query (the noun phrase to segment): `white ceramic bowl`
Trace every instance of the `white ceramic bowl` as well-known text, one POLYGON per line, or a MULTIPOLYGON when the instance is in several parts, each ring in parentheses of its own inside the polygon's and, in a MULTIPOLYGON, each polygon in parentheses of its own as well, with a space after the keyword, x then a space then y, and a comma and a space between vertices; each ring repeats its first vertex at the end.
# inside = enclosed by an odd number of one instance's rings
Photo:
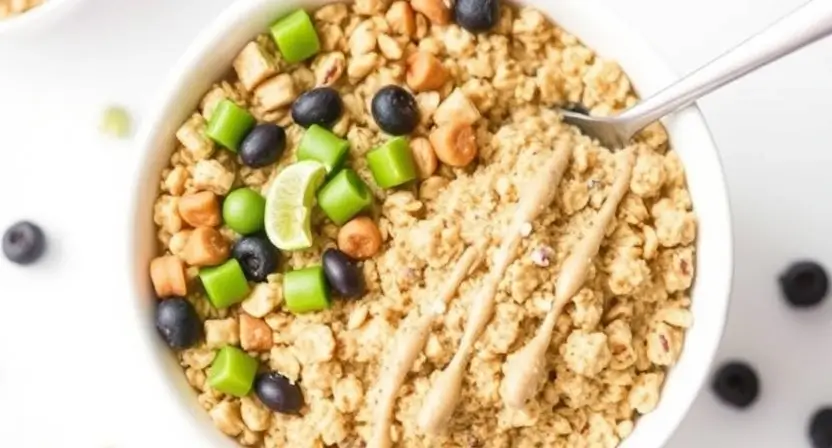
POLYGON ((0 19, 0 37, 11 36, 25 36, 41 32, 45 30, 66 12, 72 9, 72 6, 77 5, 82 0, 47 0, 42 4, 21 14, 2 19, 0 19))
MULTIPOLYGON (((223 13, 195 42, 173 70, 171 79, 153 105, 140 138, 139 149, 144 159, 134 186, 135 204, 129 265, 133 271, 136 313, 135 320, 156 370, 171 387, 172 397, 183 414, 191 414, 209 442, 221 447, 231 443, 215 429, 207 415, 199 406, 173 355, 161 342, 153 327, 153 298, 147 272, 148 263, 155 254, 155 233, 151 215, 160 172, 168 162, 174 143, 176 129, 197 106, 202 95, 227 72, 235 55, 253 37, 265 31, 272 22, 286 12, 301 6, 311 8, 328 2, 324 0, 238 0, 223 13)), ((663 446, 683 418, 706 379, 722 334, 728 308, 732 269, 732 238, 727 192, 719 159, 709 131, 698 109, 690 107, 665 120, 672 146, 679 153, 686 169, 691 196, 699 222, 696 266, 697 270, 692 296, 694 326, 688 331, 682 355, 669 374, 658 407, 651 413, 639 420, 633 433, 621 446, 625 448, 658 448, 663 446)), ((677 78, 637 32, 626 26, 595 0, 523 0, 519 2, 535 6, 603 56, 615 59, 622 65, 641 96, 651 95, 677 78)))

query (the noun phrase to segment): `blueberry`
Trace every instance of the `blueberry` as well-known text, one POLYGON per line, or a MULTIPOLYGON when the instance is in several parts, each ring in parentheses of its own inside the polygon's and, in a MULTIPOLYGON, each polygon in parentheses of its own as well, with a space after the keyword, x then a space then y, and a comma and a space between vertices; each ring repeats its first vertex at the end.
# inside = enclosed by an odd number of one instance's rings
POLYGON ((276 162, 283 153, 286 145, 286 134, 284 129, 277 125, 269 123, 265 123, 256 126, 247 134, 240 145, 238 153, 243 163, 247 166, 257 168, 266 166, 276 162))
POLYGON ((827 407, 817 410, 812 416, 809 427, 809 434, 812 445, 813 448, 832 448, 832 408, 827 407))
POLYGON ((44 251, 45 247, 45 237, 43 231, 36 225, 27 221, 22 221, 14 224, 3 235, 2 249, 5 256, 11 262, 22 265, 30 264, 40 258, 44 251))
POLYGON ((357 264, 341 251, 337 249, 332 248, 327 250, 323 253, 322 260, 325 275, 331 287, 341 296, 347 298, 354 298, 361 297, 365 292, 365 282, 363 273, 357 264))
POLYGON ((419 122, 419 111, 414 97, 406 90, 398 86, 392 85, 381 88, 372 99, 371 108, 372 115, 378 126, 385 132, 391 135, 397 136, 411 133, 415 129, 419 122))
POLYGON ((712 385, 714 391, 720 399, 726 403, 739 408, 744 408, 750 406, 756 399, 759 394, 760 385, 759 380, 754 370, 747 363, 736 361, 725 363, 720 367, 715 374, 712 385))
POLYGON ((298 413, 303 406, 303 398, 301 390, 299 386, 290 382, 287 378, 276 372, 268 372, 257 375, 254 382, 254 389, 255 393, 259 399, 265 406, 273 411, 282 413, 293 414, 298 413))
POLYGON ((164 340, 171 348, 179 350, 188 348, 196 344, 202 335, 202 324, 192 304, 183 298, 172 298, 159 301, 156 308, 155 315, 155 325, 158 331, 164 340))
POLYGON ((244 237, 237 241, 232 250, 232 257, 238 261, 247 279, 256 282, 265 282, 268 276, 277 270, 280 257, 278 250, 271 244, 269 240, 261 235, 253 235, 244 237))
POLYGON ((463 28, 473 33, 488 31, 498 23, 500 15, 500 4, 499 0, 457 0, 454 6, 454 13, 456 22, 463 28))
POLYGON ((293 121, 302 127, 307 128, 313 124, 317 124, 330 129, 341 116, 343 107, 341 99, 337 91, 328 87, 319 87, 306 92, 299 96, 292 105, 291 112, 293 121))
POLYGON ((799 307, 810 307, 819 304, 825 297, 828 291, 829 283, 828 277, 823 267, 812 261, 800 261, 791 265, 779 278, 780 285, 785 298, 792 306, 799 307))

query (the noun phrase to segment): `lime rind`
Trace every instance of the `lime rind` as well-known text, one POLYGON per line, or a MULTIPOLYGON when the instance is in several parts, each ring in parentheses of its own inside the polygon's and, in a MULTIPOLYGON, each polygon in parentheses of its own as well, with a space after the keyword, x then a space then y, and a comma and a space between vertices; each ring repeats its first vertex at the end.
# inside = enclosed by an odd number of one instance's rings
POLYGON ((313 237, 311 229, 311 209, 315 204, 316 192, 322 186, 326 176, 326 169, 324 165, 315 161, 301 161, 282 170, 274 180, 267 193, 265 223, 266 233, 271 242, 280 249, 289 251, 310 248, 313 243, 313 237))

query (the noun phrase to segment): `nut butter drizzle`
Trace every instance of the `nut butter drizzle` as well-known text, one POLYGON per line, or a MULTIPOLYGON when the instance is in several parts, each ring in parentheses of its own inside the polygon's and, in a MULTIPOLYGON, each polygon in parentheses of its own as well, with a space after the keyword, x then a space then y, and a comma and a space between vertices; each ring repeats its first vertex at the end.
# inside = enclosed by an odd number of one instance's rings
POLYGON ((499 249, 494 259, 494 263, 485 278, 482 286, 468 311, 468 317, 460 344, 450 363, 440 374, 425 398, 417 422, 422 431, 428 434, 437 435, 443 431, 448 423, 459 400, 462 378, 475 344, 491 318, 498 286, 508 267, 516 258, 522 236, 522 226, 533 221, 552 201, 568 164, 572 151, 572 146, 564 143, 559 146, 542 170, 525 189, 511 224, 504 235, 499 249))
POLYGON ((431 301, 425 309, 420 311, 418 307, 414 307, 408 314, 395 339, 395 343, 382 369, 372 435, 368 445, 371 448, 391 448, 390 428, 396 396, 406 376, 411 369, 417 357, 425 346, 432 322, 454 296, 462 283, 481 261, 485 251, 484 245, 470 246, 458 260, 450 276, 444 285, 436 302, 431 301))
POLYGON ((537 392, 546 367, 545 357, 557 319, 563 308, 584 284, 590 267, 599 250, 607 229, 614 218, 619 204, 629 189, 630 180, 635 158, 632 150, 626 150, 619 154, 618 173, 609 193, 593 224, 564 261, 555 285, 555 296, 543 322, 533 338, 523 347, 508 357, 503 369, 505 375, 501 387, 501 393, 505 406, 519 410, 537 392))

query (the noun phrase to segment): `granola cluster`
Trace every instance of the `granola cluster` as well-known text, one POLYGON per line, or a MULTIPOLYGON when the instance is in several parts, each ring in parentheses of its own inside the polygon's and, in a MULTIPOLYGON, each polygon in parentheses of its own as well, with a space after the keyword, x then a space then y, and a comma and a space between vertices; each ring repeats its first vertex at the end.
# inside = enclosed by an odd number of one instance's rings
MULTIPOLYGON (((415 422, 433 377, 449 362, 460 341, 471 301, 488 269, 481 266, 460 285, 459 293, 433 325, 432 332, 399 394, 391 430, 394 443, 407 447, 613 447, 630 434, 638 417, 655 409, 666 372, 680 355, 686 328, 691 325, 689 290, 694 274, 696 224, 682 166, 659 123, 646 128, 632 144, 636 157, 629 189, 582 289, 560 315, 547 357, 548 381, 522 411, 504 408, 499 396, 504 359, 533 335, 552 300, 560 265, 595 217, 615 177, 614 154, 562 121, 553 106, 581 103, 595 115, 606 115, 632 105, 637 99, 625 74, 615 62, 602 58, 534 9, 502 5, 500 22, 491 32, 474 35, 444 20, 431 1, 358 0, 349 5, 336 3, 319 8, 313 15, 323 51, 307 63, 289 65, 281 60, 270 39, 261 35, 242 50, 229 77, 217 83, 177 133, 179 143, 161 177, 161 191, 154 208, 160 252, 182 258, 193 231, 177 212, 182 195, 206 190, 221 196, 242 185, 265 193, 277 172, 292 161, 303 129, 293 123, 288 108, 299 94, 315 86, 332 86, 340 92, 346 110, 332 130, 350 141, 349 162, 373 189, 377 205, 374 213, 386 245, 379 255, 362 263, 369 293, 359 301, 336 301, 330 310, 296 316, 282 308, 281 273, 274 273, 240 304, 225 310, 213 309, 198 285, 197 268, 185 267, 188 295, 204 322, 205 342, 178 354, 186 376, 217 428, 245 446, 284 447, 363 446, 371 431, 380 365, 387 352, 395 349, 395 332, 410 309, 436 296, 457 257, 468 245, 486 243, 490 260, 526 183, 560 143, 573 146, 573 154, 553 205, 525 229, 520 254, 499 286, 493 318, 479 341, 463 381, 462 398, 445 436, 424 437, 415 422), (369 102, 379 88, 392 84, 408 87, 408 61, 421 52, 437 57, 447 77, 414 93, 422 118, 411 143, 422 178, 411 187, 394 191, 375 188, 363 156, 384 139, 370 115, 369 102), (230 398, 206 385, 206 371, 220 346, 237 345, 301 387, 306 404, 299 416, 268 411, 254 396, 230 398), (204 134, 207 119, 218 102, 226 98, 247 106, 259 120, 279 124, 287 130, 287 154, 276 166, 254 169, 243 166, 232 152, 218 149, 204 134), (477 161, 466 168, 419 161, 419 147, 427 145, 430 130, 452 119, 468 121, 474 128, 479 152, 477 161)), ((316 238, 313 249, 284 253, 283 271, 317 263, 324 248, 332 246, 338 228, 319 214, 312 217, 316 238)), ((218 232, 230 242, 240 237, 224 226, 218 232)))

